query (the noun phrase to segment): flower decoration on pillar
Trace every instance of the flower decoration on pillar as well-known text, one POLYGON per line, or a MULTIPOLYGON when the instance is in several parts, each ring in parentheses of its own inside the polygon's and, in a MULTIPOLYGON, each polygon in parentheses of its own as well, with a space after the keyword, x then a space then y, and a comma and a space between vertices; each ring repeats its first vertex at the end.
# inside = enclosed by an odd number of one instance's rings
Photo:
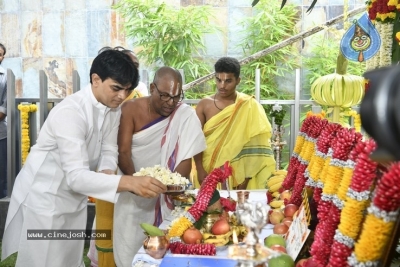
POLYGON ((362 136, 353 129, 342 128, 338 132, 334 141, 332 149, 333 151, 326 177, 321 200, 318 206, 318 215, 319 223, 316 229, 314 243, 312 244, 310 252, 314 261, 324 266, 328 263, 331 247, 336 229, 339 223, 342 203, 337 196, 337 192, 341 183, 345 168, 351 152, 356 144, 360 141, 362 136))
POLYGON ((368 213, 363 223, 361 233, 355 245, 354 251, 348 261, 350 266, 361 266, 362 264, 365 266, 380 266, 380 261, 392 235, 392 234, 400 208, 400 196, 399 192, 400 178, 400 163, 397 162, 391 165, 389 169, 377 183, 375 191, 373 193, 372 201, 367 209, 368 213))
MULTIPOLYGON (((340 222, 336 231, 329 261, 329 266, 336 267, 348 266, 347 261, 353 250, 355 241, 360 232, 362 223, 365 217, 364 213, 370 200, 371 187, 376 178, 376 174, 377 164, 368 157, 376 147, 375 141, 371 139, 366 141, 360 141, 353 150, 350 157, 350 161, 355 162, 353 173, 351 180, 350 185, 346 191, 345 199, 340 217, 340 222)), ((338 196, 341 200, 343 197, 342 187, 338 192, 338 196)), ((348 178, 343 177, 343 180, 348 178)))
POLYGON ((37 110, 37 106, 34 104, 19 104, 18 106, 18 110, 20 110, 21 126, 21 155, 22 165, 24 164, 29 153, 30 147, 29 125, 29 113, 34 112, 37 110))
POLYGON ((316 147, 317 147, 316 151, 312 158, 311 162, 307 168, 306 173, 307 178, 306 185, 314 189, 314 198, 318 204, 322 192, 323 184, 320 178, 320 173, 323 168, 332 141, 336 135, 337 131, 341 128, 341 125, 336 123, 329 123, 323 128, 321 133, 317 141, 316 147))

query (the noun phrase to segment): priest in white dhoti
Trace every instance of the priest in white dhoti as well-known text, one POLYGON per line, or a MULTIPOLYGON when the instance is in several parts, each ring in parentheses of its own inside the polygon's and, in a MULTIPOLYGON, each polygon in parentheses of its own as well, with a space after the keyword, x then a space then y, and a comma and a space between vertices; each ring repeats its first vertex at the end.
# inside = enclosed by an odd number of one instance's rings
MULTIPOLYGON (((119 168, 125 174, 132 174, 144 167, 151 167, 155 165, 161 165, 179 173, 185 177, 189 177, 191 169, 193 156, 203 151, 206 147, 205 139, 200 122, 193 108, 181 102, 183 98, 182 83, 182 77, 177 70, 167 67, 163 67, 156 72, 154 80, 150 87, 150 96, 131 100, 123 104, 118 140, 119 152, 119 168)), ((170 213, 173 208, 173 204, 168 195, 161 195, 157 198, 147 199, 127 193, 121 193, 119 198, 114 207, 114 225, 113 248, 116 267, 130 267, 134 256, 142 245, 146 237, 140 227, 140 223, 146 222, 158 226, 170 213)))
POLYGON ((84 238, 73 240, 68 237, 75 235, 73 230, 86 231, 88 196, 111 202, 117 202, 120 192, 127 191, 146 197, 156 198, 159 194, 166 191, 166 186, 153 177, 133 177, 129 175, 114 175, 118 156, 117 137, 120 118, 120 104, 138 84, 138 70, 133 64, 129 56, 120 51, 110 50, 102 53, 95 58, 90 69, 90 86, 66 98, 53 108, 40 131, 36 144, 32 147, 25 164, 16 178, 9 206, 2 245, 2 260, 13 253, 18 252, 16 267, 47 267, 84 266, 83 259, 84 238), (51 237, 62 231, 70 232, 68 236, 56 240, 51 237), (28 232, 35 235, 39 240, 28 239, 28 232), (49 231, 50 235, 42 231, 49 231))

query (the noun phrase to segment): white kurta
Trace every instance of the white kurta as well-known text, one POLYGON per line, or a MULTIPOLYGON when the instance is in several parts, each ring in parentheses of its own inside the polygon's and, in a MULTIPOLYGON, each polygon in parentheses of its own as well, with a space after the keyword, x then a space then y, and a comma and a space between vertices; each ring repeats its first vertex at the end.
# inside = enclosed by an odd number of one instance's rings
MULTIPOLYGON (((183 103, 172 116, 146 129, 134 134, 132 138, 132 158, 136 171, 143 167, 151 167, 155 165, 159 165, 170 168, 168 162, 172 154, 177 156, 172 158, 175 163, 173 168, 177 167, 181 161, 188 159, 201 152, 206 148, 205 138, 201 126, 200 122, 193 108, 183 103)), ((114 212, 113 249, 115 262, 118 267, 131 267, 133 258, 142 245, 143 241, 146 238, 139 224, 145 222, 153 225, 155 217, 155 209, 157 198, 149 199, 123 192, 114 207, 114 212)), ((167 208, 165 201, 161 201, 161 208, 163 219, 172 211, 167 208)), ((164 200, 164 195, 162 195, 160 200, 164 200)))
POLYGON ((87 208, 87 195, 107 201, 114 202, 118 199, 117 189, 121 176, 98 173, 94 171, 108 169, 115 170, 117 166, 117 134, 119 125, 120 109, 110 109, 95 100, 90 85, 84 89, 66 98, 52 109, 41 130, 36 144, 32 147, 26 162, 17 177, 14 186, 8 212, 2 246, 2 259, 18 251, 17 266, 27 267, 64 266, 84 266, 82 259, 83 254, 84 240, 27 240, 27 229, 64 230, 74 229, 86 230, 87 208))

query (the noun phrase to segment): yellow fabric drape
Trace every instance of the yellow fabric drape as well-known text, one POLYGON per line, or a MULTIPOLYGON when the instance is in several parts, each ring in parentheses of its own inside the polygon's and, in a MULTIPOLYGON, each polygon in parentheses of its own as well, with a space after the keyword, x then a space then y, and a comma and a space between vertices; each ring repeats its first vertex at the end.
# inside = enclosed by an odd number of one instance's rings
MULTIPOLYGON (((272 151, 270 142, 271 134, 271 125, 262 106, 258 104, 254 97, 238 92, 236 100, 234 104, 225 108, 219 113, 206 122, 203 130, 206 138, 207 148, 203 153, 203 166, 208 173, 215 168, 223 165, 226 161, 230 161, 233 168, 233 174, 230 178, 230 187, 235 187, 244 182, 245 178, 252 178, 248 184, 247 189, 264 189, 267 180, 275 169, 275 162, 272 151)), ((197 189, 199 186, 197 179, 194 178, 197 189)))
POLYGON ((115 267, 116 265, 114 261, 113 248, 113 242, 112 237, 113 233, 112 228, 113 230, 113 222, 114 204, 109 202, 104 201, 97 199, 95 203, 96 211, 96 229, 103 230, 111 230, 111 238, 106 240, 100 240, 96 239, 95 244, 96 244, 96 248, 98 252, 98 267, 115 267))
POLYGON ((140 92, 136 89, 134 89, 131 93, 123 102, 136 98, 144 97, 143 96, 141 92, 140 92))

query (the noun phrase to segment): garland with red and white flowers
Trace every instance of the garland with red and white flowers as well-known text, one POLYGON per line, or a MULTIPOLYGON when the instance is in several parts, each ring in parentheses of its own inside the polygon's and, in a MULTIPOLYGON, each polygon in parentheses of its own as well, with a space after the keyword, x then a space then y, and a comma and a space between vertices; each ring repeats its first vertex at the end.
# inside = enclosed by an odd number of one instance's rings
POLYGON ((198 221, 203 214, 206 210, 214 192, 218 184, 223 182, 230 176, 232 172, 232 168, 229 164, 229 162, 224 163, 223 171, 219 168, 214 169, 205 179, 202 184, 195 201, 193 205, 180 217, 172 221, 170 227, 168 234, 172 239, 179 239, 188 228, 192 226, 197 221, 198 221))
POLYGON ((329 163, 321 200, 318 206, 318 214, 317 216, 319 220, 315 233, 314 241, 310 252, 313 257, 313 261, 325 267, 328 262, 335 232, 340 220, 340 214, 342 206, 337 196, 337 192, 341 183, 345 168, 351 151, 354 147, 361 139, 362 135, 358 133, 356 133, 354 129, 341 128, 338 132, 333 142, 332 152, 332 157, 329 163))
POLYGON ((380 261, 392 234, 400 208, 400 163, 396 163, 391 165, 389 169, 378 182, 375 191, 374 190, 372 201, 368 209, 367 208, 368 213, 363 224, 361 233, 359 238, 355 245, 354 251, 348 261, 350 266, 380 266, 380 261))
POLYGON ((350 159, 355 163, 350 185, 346 190, 347 194, 343 206, 340 217, 340 223, 335 235, 328 266, 332 266, 341 267, 348 266, 347 261, 353 249, 355 241, 359 234, 364 217, 364 213, 370 198, 370 193, 371 187, 376 177, 377 164, 370 159, 369 155, 375 150, 376 146, 374 141, 371 139, 364 142, 362 141, 358 143, 351 153, 350 159))

